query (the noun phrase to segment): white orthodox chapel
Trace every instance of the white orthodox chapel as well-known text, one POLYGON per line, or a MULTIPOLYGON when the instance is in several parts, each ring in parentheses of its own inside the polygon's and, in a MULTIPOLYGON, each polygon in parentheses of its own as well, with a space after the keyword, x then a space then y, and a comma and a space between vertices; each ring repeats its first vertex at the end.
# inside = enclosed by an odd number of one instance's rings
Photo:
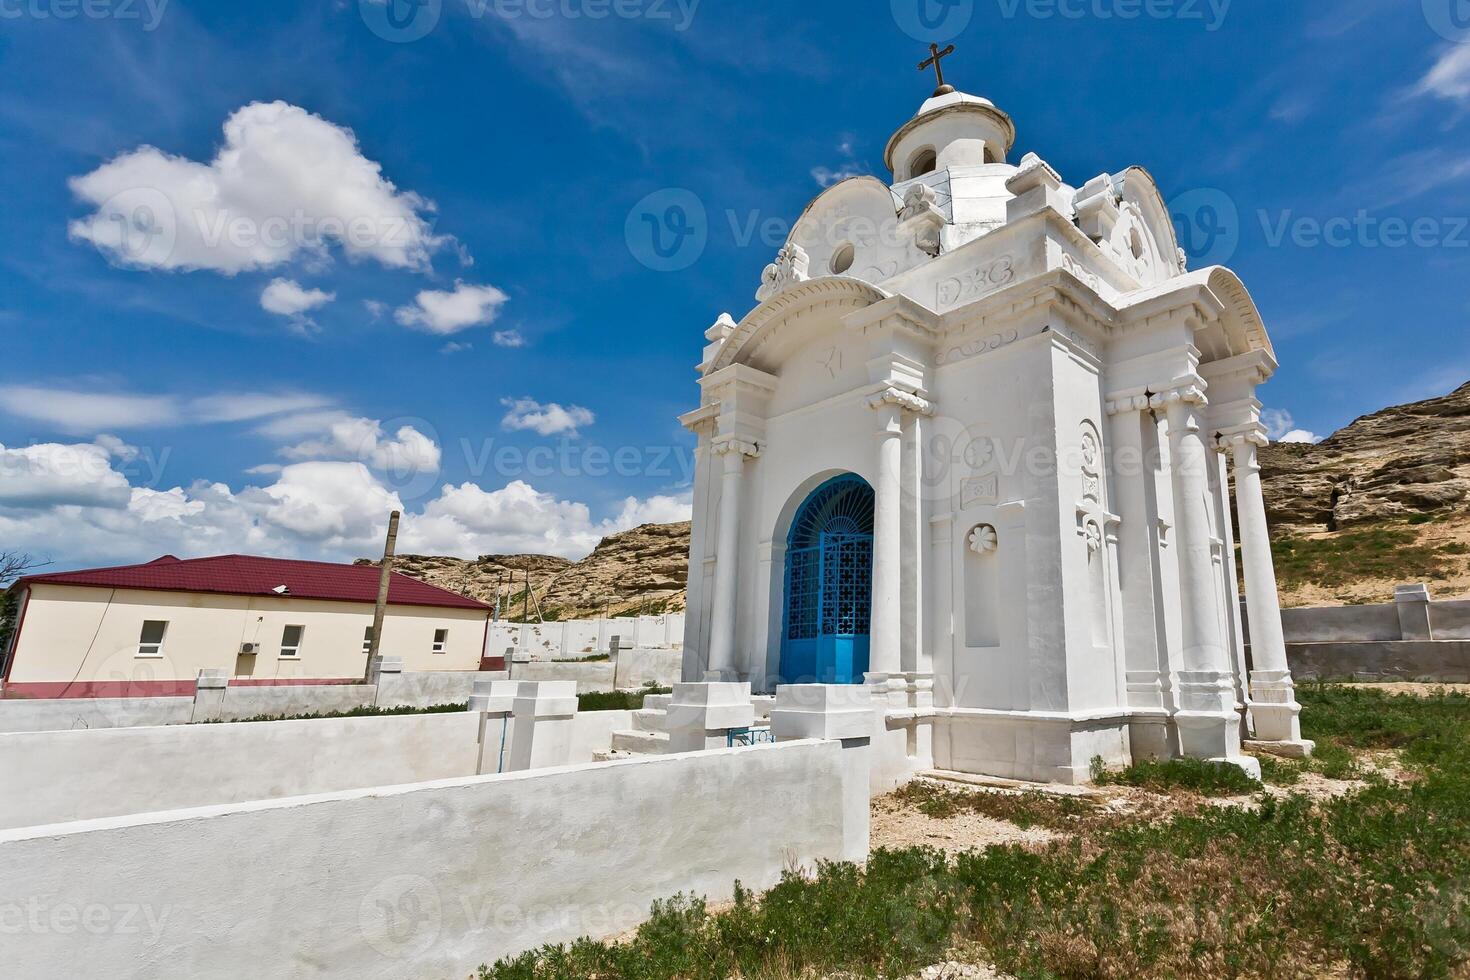
POLYGON ((1278 366, 1260 315, 1239 277, 1223 267, 1188 270, 1158 185, 1138 166, 1071 185, 1034 153, 1012 164, 1013 120, 989 100, 941 88, 888 141, 885 158, 895 183, 859 176, 826 189, 802 214, 743 318, 719 317, 699 365, 700 407, 680 420, 698 436, 684 680, 746 682, 758 693, 795 683, 865 685, 881 708, 878 736, 890 770, 934 767, 1022 779, 1086 782, 1095 757, 1111 765, 1181 756, 1254 764, 1242 742, 1289 754, 1307 753, 1285 652, 1256 449, 1265 442, 1256 390, 1278 366), (1248 605, 1249 658, 1237 594, 1237 543, 1248 605), (1229 505, 1233 479, 1240 527, 1229 505))

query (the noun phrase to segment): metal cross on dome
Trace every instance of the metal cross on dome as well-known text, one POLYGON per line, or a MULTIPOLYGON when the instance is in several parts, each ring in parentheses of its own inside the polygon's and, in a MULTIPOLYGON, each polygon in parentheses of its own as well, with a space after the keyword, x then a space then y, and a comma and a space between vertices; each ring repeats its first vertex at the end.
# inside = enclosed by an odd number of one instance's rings
POLYGON ((930 43, 931 57, 919 64, 919 70, 924 71, 933 66, 936 73, 939 88, 935 89, 934 96, 946 95, 956 91, 954 87, 945 83, 942 68, 942 59, 954 53, 956 49, 954 44, 949 45, 942 51, 936 43, 930 43))

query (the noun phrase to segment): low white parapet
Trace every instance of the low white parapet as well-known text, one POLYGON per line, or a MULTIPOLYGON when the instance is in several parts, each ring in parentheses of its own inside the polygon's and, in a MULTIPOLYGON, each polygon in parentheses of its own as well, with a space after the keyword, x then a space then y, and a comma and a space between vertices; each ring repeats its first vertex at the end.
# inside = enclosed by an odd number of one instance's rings
POLYGON ((776 742, 805 738, 834 739, 872 738, 876 727, 875 708, 871 687, 854 685, 778 685, 775 705, 771 712, 771 729, 776 742))
POLYGON ((698 751, 727 746, 730 730, 748 728, 753 725, 755 714, 751 693, 751 685, 747 682, 697 682, 676 684, 666 714, 666 728, 670 736, 670 750, 674 752, 698 751))

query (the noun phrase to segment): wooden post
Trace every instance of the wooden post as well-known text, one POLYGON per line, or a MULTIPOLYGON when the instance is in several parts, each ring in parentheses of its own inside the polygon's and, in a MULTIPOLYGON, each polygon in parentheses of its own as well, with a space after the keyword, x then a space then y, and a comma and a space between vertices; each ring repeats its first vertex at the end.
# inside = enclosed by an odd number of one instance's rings
POLYGON ((523 623, 529 624, 529 607, 531 590, 531 586, 529 572, 529 563, 524 567, 525 577, 525 591, 523 595, 523 623))
POLYGON ((392 566, 401 513, 393 510, 390 517, 383 558, 380 567, 380 582, 375 607, 371 639, 362 682, 367 684, 371 678, 373 664, 380 652, 382 631, 389 594, 392 566))

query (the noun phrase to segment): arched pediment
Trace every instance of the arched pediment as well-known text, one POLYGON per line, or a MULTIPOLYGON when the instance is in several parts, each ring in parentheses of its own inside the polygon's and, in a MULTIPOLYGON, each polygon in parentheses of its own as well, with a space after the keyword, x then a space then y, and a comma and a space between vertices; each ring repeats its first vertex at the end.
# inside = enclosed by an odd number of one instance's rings
POLYGON ((1263 350, 1275 358, 1274 350, 1259 310, 1240 277, 1227 267, 1214 266, 1190 275, 1205 277, 1209 289, 1226 307, 1222 320, 1232 354, 1263 350))
POLYGON ((1119 198, 1120 219, 1114 229, 1112 245, 1114 253, 1129 271, 1145 286, 1157 284, 1185 272, 1181 261, 1176 233, 1168 207, 1148 170, 1134 166, 1113 177, 1114 188, 1119 198))
POLYGON ((880 283, 897 275, 927 258, 914 244, 910 236, 900 234, 898 226, 902 203, 885 183, 871 176, 860 176, 841 181, 826 190, 809 204, 793 228, 787 241, 800 246, 808 256, 809 274, 813 276, 843 275, 872 283, 880 283))
POLYGON ((882 289, 860 280, 847 277, 829 276, 800 282, 754 308, 735 328, 710 366, 707 374, 740 362, 770 371, 779 366, 763 361, 758 364, 760 351, 778 337, 801 332, 804 323, 823 313, 828 314, 824 320, 844 315, 890 297, 882 289))

